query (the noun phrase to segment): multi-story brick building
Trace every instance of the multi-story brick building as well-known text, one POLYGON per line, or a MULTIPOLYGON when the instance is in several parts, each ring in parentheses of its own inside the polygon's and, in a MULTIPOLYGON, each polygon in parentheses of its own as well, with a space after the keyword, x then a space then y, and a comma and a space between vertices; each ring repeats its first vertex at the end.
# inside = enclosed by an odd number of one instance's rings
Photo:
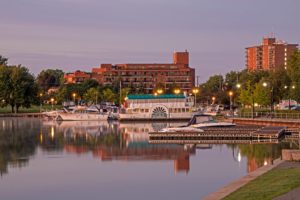
POLYGON ((297 48, 298 44, 289 44, 285 42, 278 40, 275 39, 277 38, 263 38, 262 44, 257 46, 247 47, 246 50, 246 66, 249 71, 262 70, 268 71, 270 70, 274 70, 280 67, 287 67, 287 61, 293 52, 297 50, 297 48))
POLYGON ((98 68, 92 68, 92 78, 96 80, 100 83, 104 85, 108 85, 117 84, 121 81, 122 87, 134 88, 144 93, 152 93, 159 83, 163 88, 161 89, 169 90, 172 86, 176 85, 183 91, 191 92, 191 90, 194 86, 195 80, 195 69, 189 67, 189 54, 186 50, 185 52, 174 52, 173 57, 173 63, 167 64, 159 64, 155 63, 147 64, 118 64, 114 65, 110 64, 103 64, 98 68))

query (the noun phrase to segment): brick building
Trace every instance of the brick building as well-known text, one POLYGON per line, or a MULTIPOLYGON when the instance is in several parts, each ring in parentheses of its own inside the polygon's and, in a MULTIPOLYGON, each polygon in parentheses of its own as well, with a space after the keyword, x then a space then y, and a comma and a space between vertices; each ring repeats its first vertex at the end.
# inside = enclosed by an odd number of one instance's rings
POLYGON ((144 93, 152 93, 156 86, 159 84, 164 88, 162 89, 168 90, 175 85, 179 87, 183 91, 190 92, 194 86, 195 76, 195 69, 189 67, 189 54, 186 50, 185 52, 174 52, 173 57, 173 63, 165 64, 150 63, 148 64, 118 64, 114 65, 110 64, 103 64, 98 68, 92 68, 92 78, 96 80, 100 83, 104 85, 108 85, 117 84, 121 81, 123 87, 134 88, 144 93))
POLYGON ((262 44, 257 46, 247 47, 246 50, 246 66, 249 71, 262 70, 263 70, 267 71, 276 69, 280 67, 287 67, 287 60, 297 49, 298 44, 289 44, 285 42, 278 40, 275 39, 277 38, 263 38, 262 44))

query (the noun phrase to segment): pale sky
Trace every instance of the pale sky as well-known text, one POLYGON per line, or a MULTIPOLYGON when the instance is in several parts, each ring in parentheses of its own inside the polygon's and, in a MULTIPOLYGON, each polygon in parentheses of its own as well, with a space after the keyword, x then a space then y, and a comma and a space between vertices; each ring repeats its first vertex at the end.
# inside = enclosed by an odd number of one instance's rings
POLYGON ((245 47, 260 44, 262 37, 270 35, 274 33, 276 37, 291 43, 300 43, 300 28, 299 24, 300 14, 300 0, 146 0, 11 0, 0 0, 1 11, 0 16, 0 55, 8 57, 10 64, 23 64, 35 74, 46 68, 58 68, 68 72, 75 70, 89 71, 102 63, 171 63, 173 50, 182 51, 187 49, 190 53, 190 66, 196 68, 196 74, 200 76, 200 82, 205 81, 212 74, 223 74, 232 70, 244 69, 245 62, 245 47))

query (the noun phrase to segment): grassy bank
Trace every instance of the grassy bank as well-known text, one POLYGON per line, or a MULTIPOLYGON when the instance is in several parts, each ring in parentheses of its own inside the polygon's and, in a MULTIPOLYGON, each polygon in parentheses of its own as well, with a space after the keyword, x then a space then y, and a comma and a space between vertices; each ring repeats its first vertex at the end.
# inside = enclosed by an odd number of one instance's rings
POLYGON ((223 199, 225 200, 234 200, 238 199, 257 200, 265 200, 272 199, 276 197, 286 193, 300 186, 300 168, 291 168, 289 169, 274 169, 261 176, 254 180, 250 182, 238 190, 234 192, 228 196, 223 199))
MULTIPOLYGON (((40 108, 41 107, 37 105, 33 105, 29 108, 25 108, 21 107, 19 110, 19 113, 36 113, 40 112, 40 108)), ((5 107, 1 108, 0 106, 0 114, 12 113, 11 112, 11 107, 9 106, 5 107)), ((42 108, 42 112, 43 111, 49 110, 48 111, 52 109, 52 106, 50 105, 44 105, 41 108, 42 108)), ((54 104, 53 109, 60 109, 63 107, 60 105, 55 105, 54 104)))

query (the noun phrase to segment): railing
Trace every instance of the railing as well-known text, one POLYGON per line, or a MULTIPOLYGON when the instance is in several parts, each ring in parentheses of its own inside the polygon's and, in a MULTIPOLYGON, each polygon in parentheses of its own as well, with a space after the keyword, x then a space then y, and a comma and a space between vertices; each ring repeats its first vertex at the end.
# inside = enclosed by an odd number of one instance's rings
POLYGON ((238 113, 238 115, 234 117, 249 118, 261 118, 278 119, 300 119, 300 112, 298 113, 291 113, 273 112, 274 113, 266 112, 253 112, 255 113, 249 112, 241 112, 243 113, 238 113))

